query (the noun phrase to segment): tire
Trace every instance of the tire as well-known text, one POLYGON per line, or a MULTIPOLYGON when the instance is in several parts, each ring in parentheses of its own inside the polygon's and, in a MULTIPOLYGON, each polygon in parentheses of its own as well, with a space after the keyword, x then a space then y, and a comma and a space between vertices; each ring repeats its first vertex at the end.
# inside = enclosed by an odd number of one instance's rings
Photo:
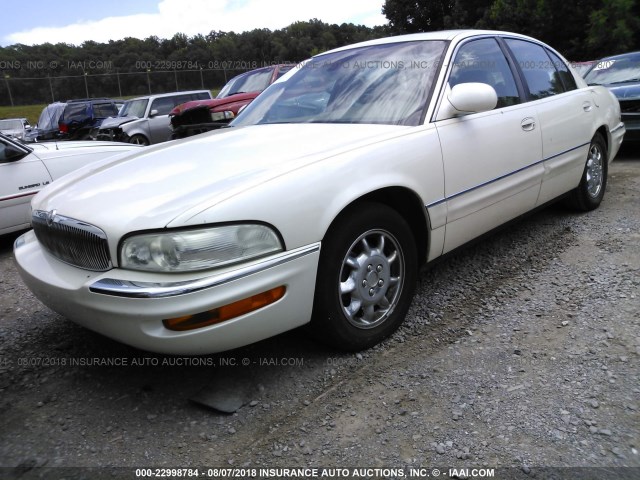
POLYGON ((601 134, 596 133, 591 142, 580 184, 571 192, 568 199, 570 206, 580 211, 589 211, 598 208, 603 199, 606 190, 608 167, 608 157, 606 144, 601 134))
POLYGON ((147 146, 150 144, 149 140, 144 136, 140 134, 135 134, 137 135, 133 135, 129 140, 129 143, 140 145, 147 146))
POLYGON ((362 203, 348 209, 336 220, 327 233, 323 242, 316 283, 316 290, 311 328, 317 338, 341 350, 356 351, 371 347, 395 331, 403 321, 410 305, 417 277, 418 264, 415 241, 407 223, 396 211, 385 205, 373 203, 362 203))

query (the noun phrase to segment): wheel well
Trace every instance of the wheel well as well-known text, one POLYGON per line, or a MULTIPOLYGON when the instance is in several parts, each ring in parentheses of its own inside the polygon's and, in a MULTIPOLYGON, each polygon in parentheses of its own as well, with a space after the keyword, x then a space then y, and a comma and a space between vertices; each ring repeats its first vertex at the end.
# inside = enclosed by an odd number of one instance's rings
POLYGON ((400 216, 404 218, 411 230, 415 239, 418 258, 422 264, 426 261, 429 238, 428 229, 429 222, 428 218, 428 214, 419 196, 412 191, 408 189, 400 187, 390 187, 371 192, 355 200, 345 207, 341 213, 332 223, 332 227, 338 218, 347 210, 361 203, 369 202, 381 203, 386 205, 395 210, 400 216))
POLYGON ((607 157, 610 153, 609 145, 610 139, 610 135, 607 128, 604 125, 602 126, 596 130, 596 133, 600 133, 605 141, 605 145, 607 149, 607 157))

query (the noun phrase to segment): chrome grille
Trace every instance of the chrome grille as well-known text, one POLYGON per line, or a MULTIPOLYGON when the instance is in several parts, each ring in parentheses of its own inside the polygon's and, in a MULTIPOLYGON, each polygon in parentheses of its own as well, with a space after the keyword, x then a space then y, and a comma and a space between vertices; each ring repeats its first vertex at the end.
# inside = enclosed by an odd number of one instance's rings
POLYGON ((112 267, 106 235, 101 229, 78 220, 56 214, 55 210, 51 212, 35 210, 32 217, 32 226, 39 242, 49 253, 65 263, 84 269, 96 271, 106 271, 112 267))

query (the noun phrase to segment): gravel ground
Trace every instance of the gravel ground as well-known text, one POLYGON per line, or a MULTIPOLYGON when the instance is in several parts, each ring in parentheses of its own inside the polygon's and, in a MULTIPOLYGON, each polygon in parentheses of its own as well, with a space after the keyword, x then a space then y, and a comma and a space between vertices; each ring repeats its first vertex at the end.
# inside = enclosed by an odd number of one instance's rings
MULTIPOLYGON (((213 356, 191 358, 156 355, 126 347, 73 324, 48 310, 31 295, 16 274, 11 248, 14 235, 0 240, 0 478, 136 478, 134 467, 227 468, 245 478, 262 468, 337 468, 369 478, 400 478, 422 468, 422 478, 433 477, 436 466, 444 477, 477 478, 470 469, 497 468, 494 478, 640 478, 640 300, 640 160, 635 152, 612 163, 606 197, 599 211, 578 215, 559 205, 543 210, 422 271, 416 296, 404 327, 381 345, 356 355, 339 354, 309 340, 303 331, 295 331, 245 348, 213 356), (244 406, 227 415, 200 404, 223 401, 244 406)), ((344 477, 345 471, 324 472, 344 477)), ((294 478, 309 478, 312 471, 294 478)), ((281 470, 270 477, 285 476, 281 470)))

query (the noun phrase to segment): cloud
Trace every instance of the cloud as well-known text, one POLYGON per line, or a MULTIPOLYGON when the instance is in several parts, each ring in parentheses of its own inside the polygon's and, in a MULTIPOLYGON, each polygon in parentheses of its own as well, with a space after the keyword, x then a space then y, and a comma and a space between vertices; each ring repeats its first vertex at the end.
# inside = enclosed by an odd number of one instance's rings
POLYGON ((280 29, 296 21, 305 21, 315 17, 329 24, 354 23, 370 26, 386 24, 387 20, 381 13, 382 2, 378 3, 367 0, 323 0, 319 2, 311 2, 283 0, 163 0, 159 4, 157 13, 140 14, 125 16, 114 16, 95 21, 85 21, 61 27, 38 27, 28 30, 10 34, 4 39, 10 44, 19 43, 26 44, 59 43, 80 44, 88 40, 103 42, 129 37, 146 38, 153 35, 163 38, 170 38, 177 33, 182 33, 192 36, 199 33, 206 34, 213 30, 241 32, 258 28, 280 29))

